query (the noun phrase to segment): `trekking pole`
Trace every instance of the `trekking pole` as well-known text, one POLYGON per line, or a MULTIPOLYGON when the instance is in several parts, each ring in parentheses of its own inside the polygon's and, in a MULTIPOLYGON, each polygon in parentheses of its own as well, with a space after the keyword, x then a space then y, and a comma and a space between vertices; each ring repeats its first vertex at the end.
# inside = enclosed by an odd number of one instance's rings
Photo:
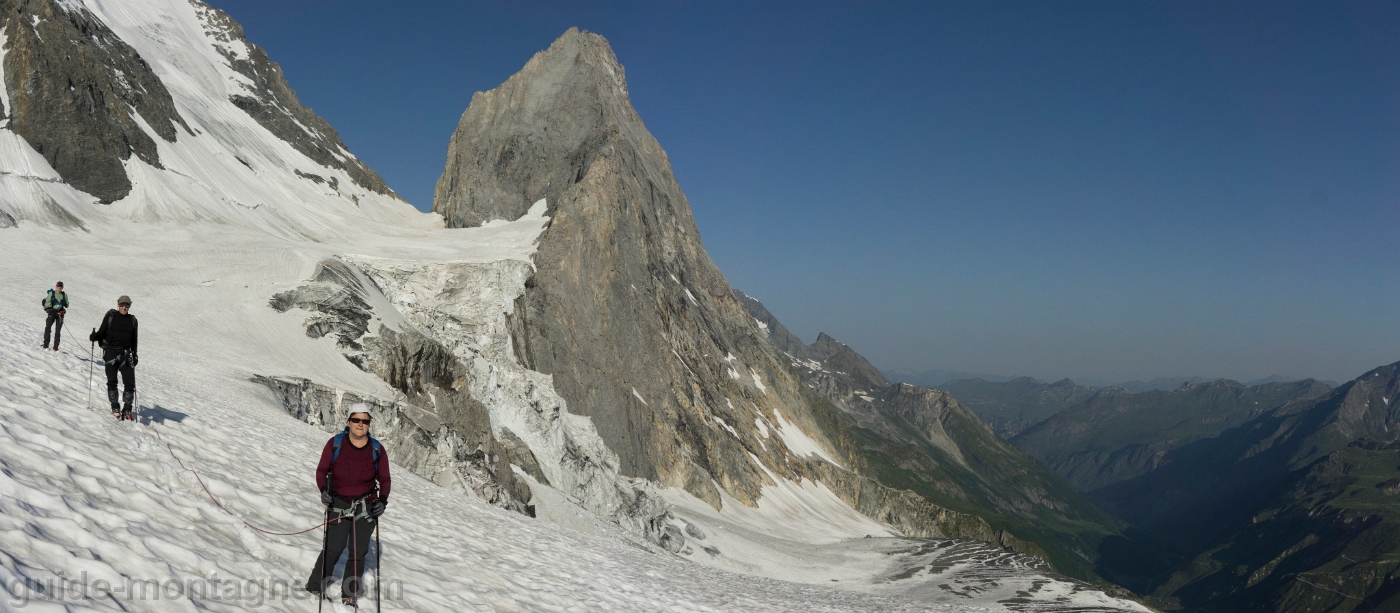
MULTIPOLYGON (((351 538, 352 553, 350 557, 347 561, 346 573, 350 571, 353 566, 356 573, 355 580, 351 587, 354 592, 363 592, 363 569, 358 560, 358 551, 357 526, 359 518, 352 515, 351 520, 352 533, 351 538)), ((359 594, 352 595, 352 607, 354 612, 358 613, 358 602, 359 594)), ((351 512, 354 513, 355 503, 351 504, 351 512)))
POLYGON ((379 537, 379 521, 376 517, 375 530, 375 558, 376 562, 375 573, 375 595, 376 613, 380 613, 381 609, 380 596, 382 592, 382 585, 380 579, 380 572, 382 564, 382 547, 379 537))
MULTIPOLYGON (((88 403, 87 407, 90 412, 92 408, 92 384, 95 360, 95 341, 92 341, 90 348, 90 368, 88 385, 89 391, 88 403)), ((92 332, 95 334, 95 327, 92 332)))
POLYGON ((322 560, 322 575, 320 579, 320 589, 318 601, 318 613, 320 613, 326 599, 325 591, 327 583, 326 579, 329 572, 326 566, 328 555, 328 539, 330 520, 330 513, 333 505, 327 504, 325 512, 325 530, 323 540, 323 549, 321 554, 322 560))

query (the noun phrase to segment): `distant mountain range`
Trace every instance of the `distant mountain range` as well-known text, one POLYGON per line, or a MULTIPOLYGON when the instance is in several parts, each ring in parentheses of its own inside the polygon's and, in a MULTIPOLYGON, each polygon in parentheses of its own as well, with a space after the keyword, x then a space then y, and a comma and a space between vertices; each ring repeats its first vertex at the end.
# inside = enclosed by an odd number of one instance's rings
MULTIPOLYGON (((891 381, 908 383, 942 389, 954 381, 979 379, 987 382, 998 383, 1005 383, 1021 379, 1040 380, 1029 377, 1012 375, 999 375, 942 369, 933 369, 921 371, 914 371, 910 369, 894 369, 881 372, 891 381)), ((1111 379, 1092 377, 1082 378, 1074 383, 1091 388, 1120 387, 1132 393, 1139 393, 1157 390, 1172 391, 1186 383, 1201 383, 1223 379, 1198 376, 1176 376, 1172 377, 1158 377, 1148 380, 1115 381, 1111 379)), ((1245 385, 1253 386, 1267 383, 1299 381, 1305 379, 1274 374, 1263 378, 1245 381, 1245 385)), ((1337 387, 1338 382, 1326 380, 1319 381, 1337 387)))
POLYGON ((1391 610, 1400 588, 1395 552, 1400 549, 1400 431, 1390 428, 1400 424, 1400 362, 1376 369, 1338 388, 1313 380, 1248 385, 1226 380, 1185 384, 1178 390, 1135 393, 1114 386, 1019 433, 1011 442, 1051 467, 1097 505, 1131 525, 1124 538, 1109 538, 1099 552, 1100 574, 1151 598, 1158 609, 1194 611, 1279 611, 1298 612, 1391 610))
POLYGON ((1052 384, 1046 384, 1029 377, 1020 377, 1006 382, 993 382, 978 378, 957 380, 942 384, 939 388, 948 391, 968 405, 983 421, 990 425, 1002 436, 1010 438, 1023 430, 1091 397, 1099 391, 1095 388, 1079 385, 1067 378, 1052 384))
POLYGON ((759 301, 736 290, 735 294, 777 347, 789 356, 803 383, 832 403, 850 423, 860 450, 860 458, 880 483, 912 492, 941 507, 980 517, 1003 534, 1004 545, 1020 546, 1018 540, 1031 542, 1061 572, 1092 579, 1095 552, 1110 538, 1122 538, 1118 522, 1082 498, 1043 465, 1010 444, 980 420, 975 412, 945 391, 904 383, 892 383, 855 350, 822 332, 810 346, 791 333, 759 301))
POLYGON ((969 379, 980 379, 992 382, 1007 382, 1019 377, 1014 376, 1007 376, 940 369, 934 369, 916 372, 908 369, 898 369, 883 372, 892 381, 937 388, 951 381, 969 379))

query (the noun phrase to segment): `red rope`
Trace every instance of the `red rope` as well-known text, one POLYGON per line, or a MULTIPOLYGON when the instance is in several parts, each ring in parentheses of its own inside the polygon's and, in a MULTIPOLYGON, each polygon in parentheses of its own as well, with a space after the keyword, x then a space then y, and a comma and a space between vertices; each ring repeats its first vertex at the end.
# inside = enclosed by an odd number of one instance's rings
POLYGON ((277 536, 293 536, 303 534, 325 526, 330 520, 329 518, 316 525, 301 531, 289 533, 281 533, 269 531, 258 527, 246 521, 220 503, 204 483, 197 471, 184 465, 183 461, 174 454, 172 445, 164 440, 153 425, 150 429, 155 433, 158 439, 167 446, 168 451, 181 467, 194 475, 206 494, 215 505, 226 513, 237 518, 247 527, 261 533, 277 536))

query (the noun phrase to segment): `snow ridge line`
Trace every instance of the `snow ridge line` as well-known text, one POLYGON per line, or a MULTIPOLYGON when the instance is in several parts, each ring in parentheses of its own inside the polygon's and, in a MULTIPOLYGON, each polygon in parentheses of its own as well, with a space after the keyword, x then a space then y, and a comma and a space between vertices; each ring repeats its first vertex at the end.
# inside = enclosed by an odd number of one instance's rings
POLYGON ((192 473, 201 486, 208 497, 215 505, 226 513, 236 518, 247 527, 258 532, 275 536, 293 536, 303 534, 324 526, 330 521, 329 516, 321 523, 301 531, 289 533, 279 533, 263 529, 250 523, 227 508, 217 500, 207 487, 197 471, 188 467, 174 454, 172 445, 163 439, 153 423, 150 429, 162 443, 166 446, 169 453, 177 462, 181 468, 192 473))

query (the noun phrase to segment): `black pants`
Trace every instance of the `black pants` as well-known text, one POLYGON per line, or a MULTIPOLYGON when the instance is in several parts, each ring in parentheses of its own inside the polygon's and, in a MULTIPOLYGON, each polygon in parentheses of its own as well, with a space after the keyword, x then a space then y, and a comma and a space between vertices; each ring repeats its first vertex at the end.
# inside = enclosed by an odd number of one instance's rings
MULTIPOLYGON (((327 527, 326 547, 318 558, 307 584, 307 591, 323 593, 334 578, 324 575, 333 570, 334 566, 347 546, 352 547, 344 570, 342 584, 342 594, 347 597, 360 597, 364 590, 361 580, 363 574, 365 558, 375 526, 375 519, 366 517, 361 519, 344 518, 333 522, 327 527)), ((337 498, 330 516, 334 517, 341 510, 349 508, 350 503, 337 498)))
POLYGON ((63 325, 63 315, 56 313, 50 313, 47 318, 44 333, 43 344, 46 348, 50 346, 50 334, 51 328, 53 333, 53 343, 51 347, 55 350, 58 348, 61 336, 61 329, 63 325))
POLYGON ((107 380, 108 398, 114 409, 118 407, 117 378, 120 373, 124 389, 121 398, 124 410, 130 411, 134 400, 135 384, 134 366, 129 352, 124 349, 109 349, 103 353, 107 380))

